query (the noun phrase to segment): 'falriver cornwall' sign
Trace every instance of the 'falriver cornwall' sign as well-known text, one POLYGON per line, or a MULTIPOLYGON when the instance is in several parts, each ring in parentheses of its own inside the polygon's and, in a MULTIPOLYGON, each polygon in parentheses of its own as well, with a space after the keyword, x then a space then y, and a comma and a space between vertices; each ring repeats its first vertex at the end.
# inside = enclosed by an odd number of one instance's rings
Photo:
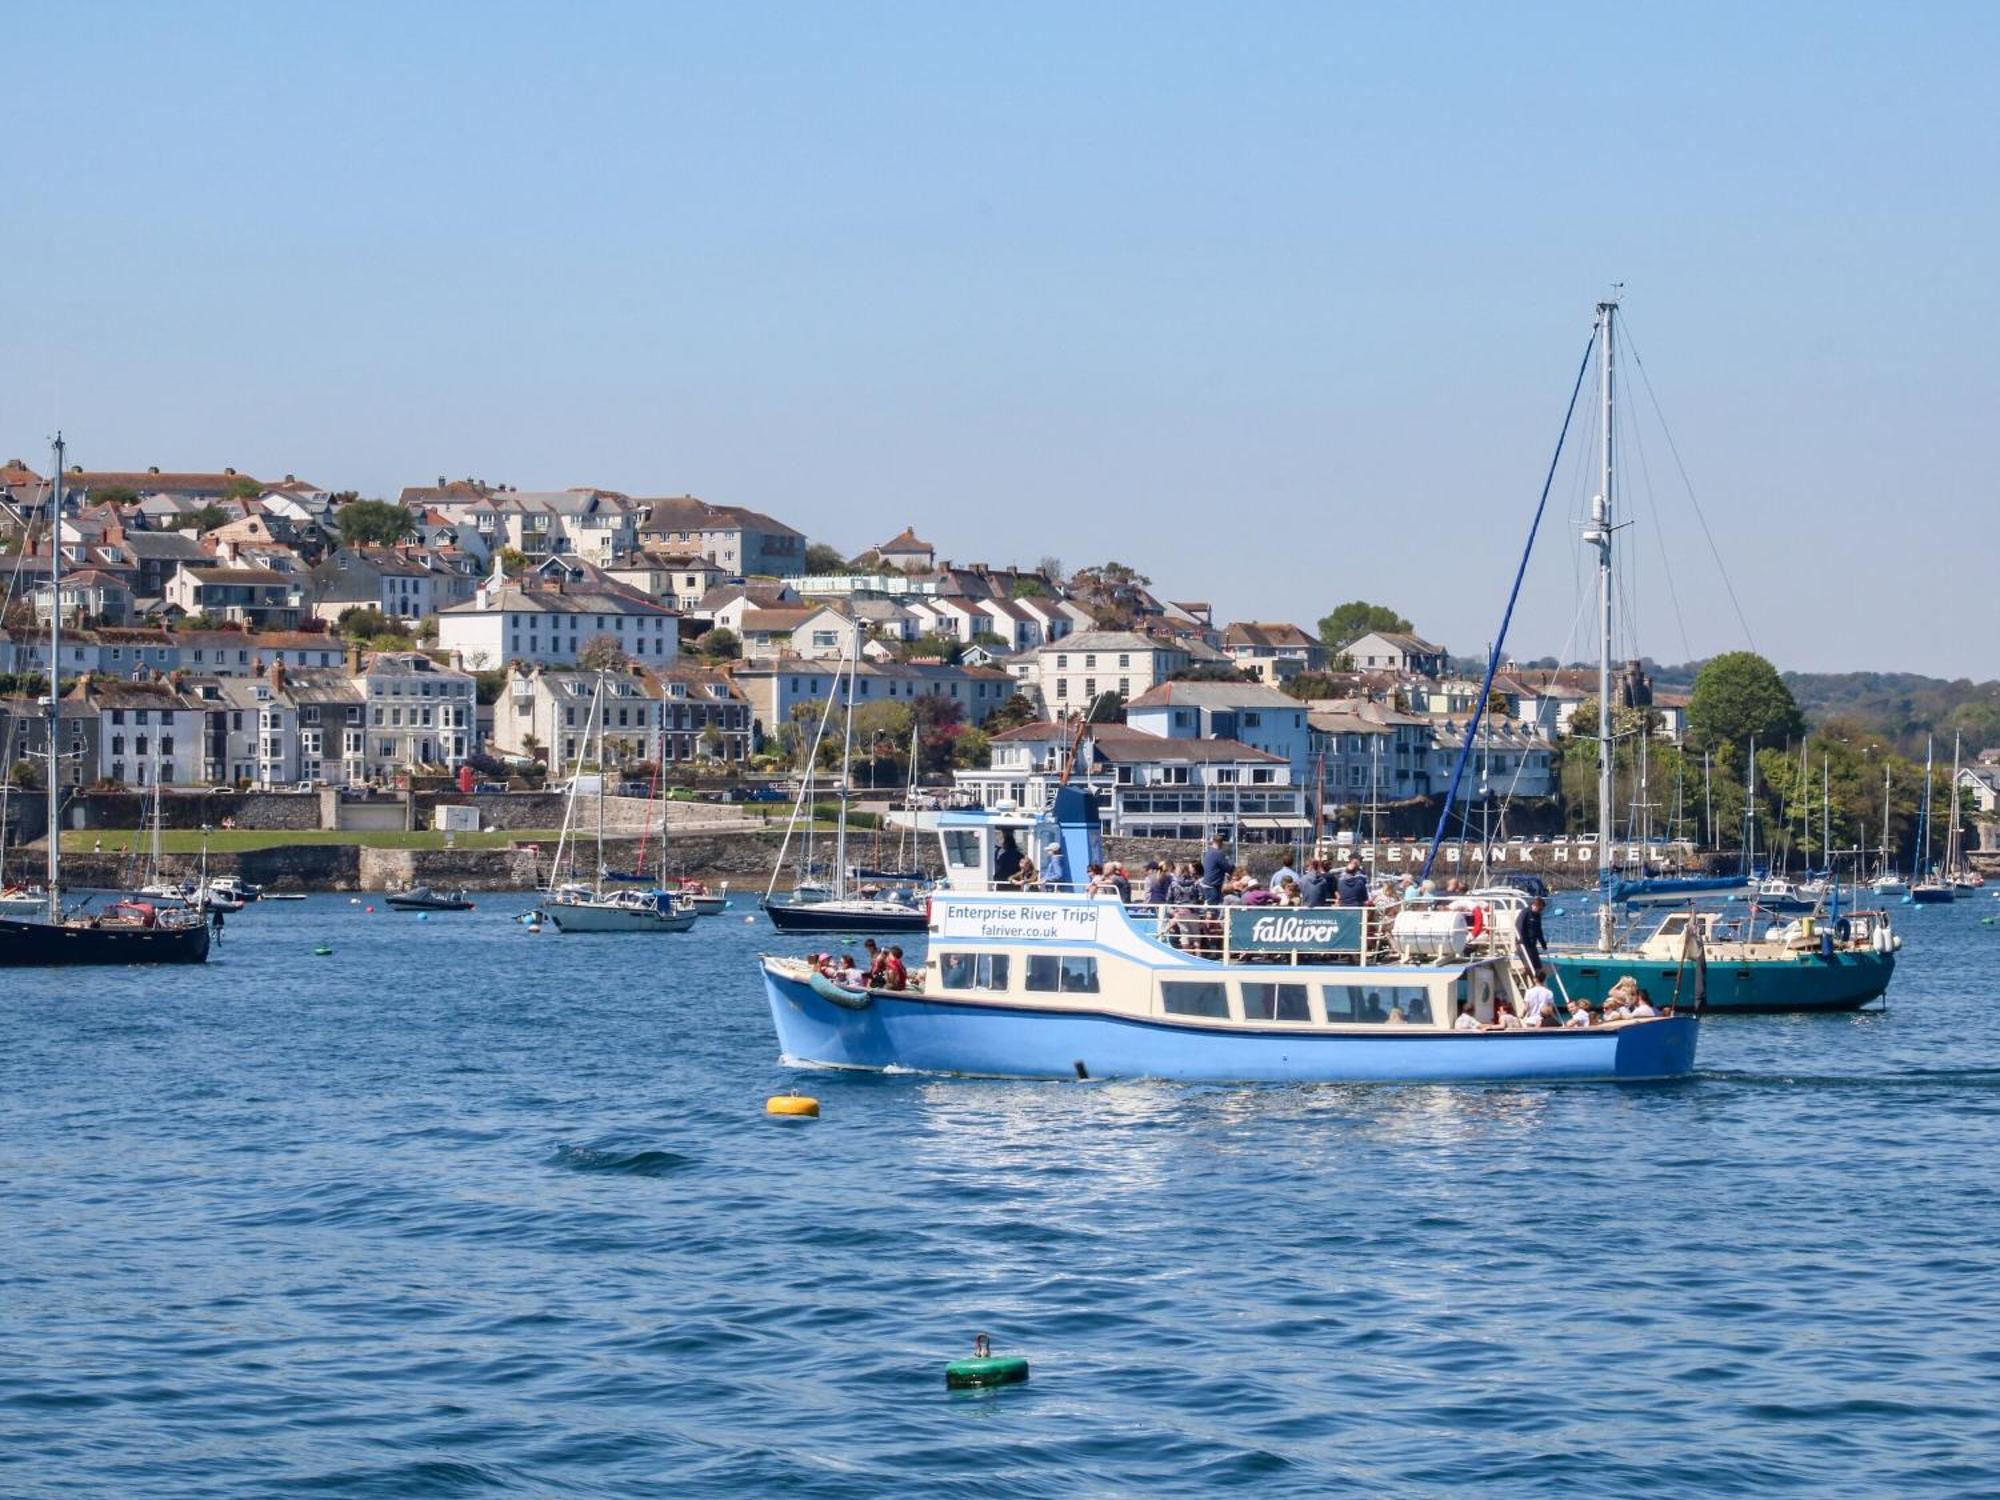
POLYGON ((1228 908, 1228 946, 1232 953, 1263 952, 1359 953, 1363 951, 1366 909, 1361 907, 1297 908, 1268 908, 1238 907, 1228 908))

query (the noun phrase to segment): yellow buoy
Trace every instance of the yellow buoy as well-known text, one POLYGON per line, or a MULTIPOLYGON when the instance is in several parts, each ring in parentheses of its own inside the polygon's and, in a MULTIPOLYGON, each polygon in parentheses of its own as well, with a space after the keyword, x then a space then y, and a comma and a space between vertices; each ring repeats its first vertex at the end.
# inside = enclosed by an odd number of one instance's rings
POLYGON ((819 1102, 811 1097, 795 1095, 776 1095, 767 1100, 767 1113, 774 1116, 817 1118, 820 1111, 819 1102))

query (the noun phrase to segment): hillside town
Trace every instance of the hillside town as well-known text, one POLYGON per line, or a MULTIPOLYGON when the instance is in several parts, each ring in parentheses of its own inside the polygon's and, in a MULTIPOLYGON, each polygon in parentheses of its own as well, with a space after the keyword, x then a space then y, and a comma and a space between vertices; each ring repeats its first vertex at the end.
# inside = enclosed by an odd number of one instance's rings
MULTIPOLYGON (((944 558, 914 524, 849 558, 773 515, 687 496, 639 497, 595 487, 530 492, 468 478, 405 487, 394 501, 368 500, 287 475, 72 469, 56 484, 17 459, 0 468, 0 714, 10 775, 32 779, 44 744, 49 611, 62 611, 61 710, 68 778, 85 790, 210 786, 256 789, 374 788, 421 774, 559 778, 602 755, 611 768, 683 776, 793 770, 852 658, 854 696, 873 739, 923 726, 922 768, 937 794, 970 805, 1045 808, 1065 775, 1097 790, 1112 835, 1188 839, 1226 819, 1245 842, 1292 843, 1331 823, 1442 794, 1460 752, 1482 681, 1412 629, 1361 629, 1333 642, 1294 621, 1219 620, 1205 601, 1161 596, 1143 574, 1116 562, 1066 573, 1052 557, 1030 566, 944 558), (50 533, 63 551, 59 597, 50 594, 50 533), (610 682, 596 727, 589 714, 601 675, 610 682)), ((1559 792, 1561 740, 1579 706, 1596 698, 1595 672, 1509 665, 1495 677, 1478 740, 1473 805, 1505 805, 1528 827, 1559 792)), ((1688 698, 1656 687, 1633 662, 1615 677, 1619 708, 1646 710, 1651 734, 1679 743, 1688 698)))

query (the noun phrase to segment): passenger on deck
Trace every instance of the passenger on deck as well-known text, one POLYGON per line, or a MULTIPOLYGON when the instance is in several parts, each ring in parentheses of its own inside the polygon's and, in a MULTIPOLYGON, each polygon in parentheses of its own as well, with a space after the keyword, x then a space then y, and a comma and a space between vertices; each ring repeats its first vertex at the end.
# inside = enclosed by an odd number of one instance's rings
POLYGON ((1192 861, 1182 861, 1170 882, 1169 899, 1175 905, 1197 904, 1201 899, 1199 880, 1195 865, 1192 861))
POLYGON ((883 972, 887 953, 879 947, 875 940, 871 937, 864 940, 864 955, 867 959, 866 970, 870 983, 874 984, 879 980, 883 972))
POLYGON ((1307 870, 1298 883, 1303 906, 1318 907, 1327 905, 1332 896, 1333 880, 1326 860, 1316 857, 1308 862, 1307 870))
POLYGON ((1537 969, 1535 982, 1523 995, 1523 1018, 1525 1026, 1532 1029, 1557 1026, 1555 997, 1547 982, 1546 971, 1537 969))
POLYGON ((1460 1001, 1458 1008, 1458 1013, 1453 1025, 1453 1030, 1462 1032, 1477 1031, 1482 1029, 1470 1001, 1460 1001))
POLYGON ((1269 878, 1268 885, 1271 890, 1277 891, 1287 879, 1296 882, 1299 877, 1297 871, 1292 868, 1291 859, 1291 850, 1286 850, 1281 857, 1280 865, 1269 878))
POLYGON ((1525 1023, 1508 1002, 1503 999, 1496 1002, 1493 1023, 1486 1029, 1493 1030, 1525 1030, 1525 1023))
POLYGON ((1116 894, 1121 903, 1130 904, 1132 897, 1133 886, 1129 876, 1121 862, 1112 862, 1107 873, 1115 889, 1116 894))
POLYGON ((1071 876, 1068 870, 1062 842, 1058 838, 1047 846, 1039 874, 1042 888, 1054 891, 1071 889, 1071 876))
POLYGON ((1626 1009, 1626 1018, 1654 1018, 1660 1016, 1660 1011, 1653 1005, 1647 992, 1642 988, 1636 992, 1636 996, 1626 1009))
POLYGON ((883 955, 883 971, 880 981, 880 987, 897 992, 908 988, 908 972, 900 946, 891 946, 883 955))
POLYGON ((1224 884, 1234 872, 1234 865, 1225 852, 1225 839, 1219 834, 1211 837, 1210 846, 1202 855, 1200 885, 1203 904, 1214 905, 1222 901, 1224 884))
POLYGON ((1039 873, 1034 863, 1023 854, 1012 878, 1005 883, 1023 891, 1037 889, 1039 881, 1039 873))
POLYGON ((1367 905, 1369 897, 1369 883, 1358 854, 1349 858, 1345 869, 1336 883, 1336 896, 1337 904, 1344 907, 1357 907, 1367 905))
POLYGON ((1279 905, 1287 907, 1302 907, 1304 903, 1298 880, 1287 878, 1277 889, 1277 901, 1279 905))
POLYGON ((1570 1000, 1571 1011, 1568 1019, 1564 1024, 1564 1029, 1588 1028, 1594 1024, 1591 1013, 1590 1004, 1587 998, 1578 997, 1570 1000))
POLYGON ((1093 897, 1117 897, 1117 888, 1102 863, 1093 863, 1089 868, 1089 877, 1085 893, 1093 897))
POLYGON ((1172 874, 1163 862, 1151 861, 1146 867, 1145 873, 1144 896, 1146 903, 1157 906, 1167 901, 1172 887, 1172 874))
POLYGON ((996 885, 1019 884, 1016 878, 1025 857, 1017 844, 1011 829, 1001 829, 999 848, 995 852, 993 864, 993 880, 996 885))

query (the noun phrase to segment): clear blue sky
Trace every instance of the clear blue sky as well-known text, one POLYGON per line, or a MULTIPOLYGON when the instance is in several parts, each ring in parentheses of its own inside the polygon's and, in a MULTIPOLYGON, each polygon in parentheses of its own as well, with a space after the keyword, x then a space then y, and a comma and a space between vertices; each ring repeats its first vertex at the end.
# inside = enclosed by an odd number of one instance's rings
MULTIPOLYGON (((1462 653, 1490 638, 1597 293, 1622 280, 1632 332, 1725 554, 1756 645, 1786 667, 2000 675, 1996 483, 2000 5, 1601 6, 245 5, 13 5, 8 14, 9 377, 0 388, 0 449, 37 461, 57 420, 87 466, 223 466, 383 494, 448 473, 541 488, 587 483, 758 506, 850 551, 914 523, 950 558, 1134 562, 1171 598, 1207 597, 1225 617, 1314 619, 1354 595, 1389 602, 1462 653)), ((1745 641, 1656 437, 1646 451, 1664 546, 1634 477, 1636 644, 1668 661, 1745 641)), ((1522 654, 1581 653, 1567 479, 1513 637, 1522 654)))

